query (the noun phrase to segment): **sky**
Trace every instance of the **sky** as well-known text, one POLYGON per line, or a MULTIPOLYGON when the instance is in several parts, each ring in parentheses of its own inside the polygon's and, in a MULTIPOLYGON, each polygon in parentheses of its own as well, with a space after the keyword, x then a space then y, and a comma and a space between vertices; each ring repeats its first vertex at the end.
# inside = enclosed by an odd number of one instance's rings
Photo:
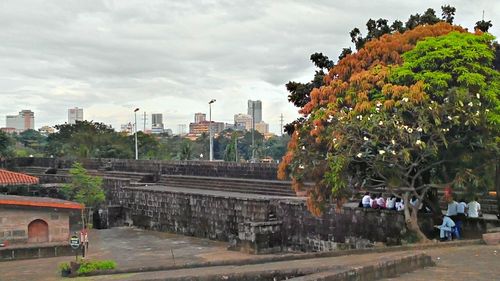
MULTIPOLYGON (((208 100, 217 99, 212 108, 212 120, 232 123, 234 114, 247 112, 247 100, 262 100, 263 120, 269 123, 271 132, 280 133, 280 113, 287 123, 298 117, 297 108, 288 102, 285 84, 289 81, 307 82, 313 77, 314 68, 308 57, 315 52, 322 52, 331 58, 337 58, 342 48, 352 46, 348 33, 356 26, 363 30, 368 19, 406 20, 410 14, 421 13, 431 6, 440 16, 442 5, 448 4, 457 8, 454 22, 472 30, 475 22, 481 19, 484 10, 486 20, 492 20, 493 26, 489 31, 497 37, 500 33, 500 0, 452 1, 354 0, 346 1, 308 0, 255 1, 227 0, 214 1, 186 0, 145 1, 113 0, 0 0, 0 127, 5 126, 5 116, 18 113, 22 108, 35 111, 35 128, 67 122, 67 109, 75 107, 83 108, 85 119, 103 122, 119 129, 120 125, 133 121, 135 108, 140 108, 139 114, 147 113, 148 125, 151 120, 151 113, 163 113, 165 126, 177 133, 180 124, 193 122, 195 112, 208 113, 208 100)), ((138 116, 138 123, 142 124, 142 116, 138 116)))

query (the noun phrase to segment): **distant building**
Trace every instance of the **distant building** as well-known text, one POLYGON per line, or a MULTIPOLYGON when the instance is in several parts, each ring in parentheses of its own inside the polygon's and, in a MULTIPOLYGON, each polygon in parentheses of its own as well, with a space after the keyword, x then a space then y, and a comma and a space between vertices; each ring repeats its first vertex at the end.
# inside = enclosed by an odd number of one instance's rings
POLYGON ((16 132, 16 128, 10 127, 2 127, 1 129, 0 127, 0 131, 1 131, 5 133, 12 134, 16 132))
POLYGON ((261 134, 265 134, 269 133, 269 124, 266 123, 262 121, 263 122, 256 123, 255 126, 255 130, 261 133, 261 134))
POLYGON ((133 132, 134 134, 133 130, 133 126, 130 122, 127 124, 122 124, 120 127, 120 132, 124 133, 128 135, 132 134, 133 132))
POLYGON ((242 127, 247 130, 251 130, 252 128, 252 119, 251 115, 249 115, 240 113, 234 115, 234 119, 235 127, 242 127))
POLYGON ((230 129, 234 131, 242 131, 246 130, 245 125, 240 123, 226 123, 225 126, 225 130, 230 129))
POLYGON ((152 116, 152 123, 151 130, 153 134, 160 134, 164 132, 163 115, 160 113, 153 113, 152 116))
POLYGON ((47 135, 51 134, 55 133, 55 129, 53 127, 47 126, 45 125, 38 129, 38 130, 42 135, 49 136, 47 135))
POLYGON ((72 108, 68 109, 68 124, 75 124, 77 120, 78 121, 83 121, 83 110, 82 108, 74 107, 76 108, 72 108))
POLYGON ((204 121, 206 121, 206 114, 204 113, 195 113, 195 118, 194 123, 200 123, 204 121))
MULTIPOLYGON (((209 126, 210 122, 208 121, 201 121, 203 122, 195 123, 190 123, 189 126, 189 134, 194 135, 200 135, 204 133, 208 134, 209 132, 209 126)), ((212 121, 212 125, 211 126, 213 134, 217 134, 224 130, 224 123, 222 122, 218 122, 212 121)))
POLYGON ((248 115, 253 116, 254 118, 255 124, 260 123, 262 120, 262 102, 259 100, 254 101, 250 100, 248 100, 248 115))
POLYGON ((18 133, 31 129, 34 129, 34 114, 35 113, 30 110, 21 110, 18 115, 7 115, 6 118, 6 128, 15 128, 15 131, 18 133))

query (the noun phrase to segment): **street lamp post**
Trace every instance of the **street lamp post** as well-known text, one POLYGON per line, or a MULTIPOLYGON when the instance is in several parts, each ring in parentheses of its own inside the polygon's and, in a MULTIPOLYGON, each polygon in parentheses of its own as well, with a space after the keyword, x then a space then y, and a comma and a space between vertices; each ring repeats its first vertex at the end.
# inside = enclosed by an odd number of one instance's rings
POLYGON ((138 147, 137 130, 137 111, 139 111, 139 108, 137 108, 134 110, 135 122, 134 129, 135 139, 135 160, 138 160, 138 147))
POLYGON ((209 101, 209 132, 210 146, 210 150, 209 161, 213 161, 213 137, 212 126, 211 109, 211 105, 217 100, 213 99, 209 101))
POLYGON ((252 104, 252 163, 255 162, 255 139, 254 135, 255 131, 255 104, 252 104))

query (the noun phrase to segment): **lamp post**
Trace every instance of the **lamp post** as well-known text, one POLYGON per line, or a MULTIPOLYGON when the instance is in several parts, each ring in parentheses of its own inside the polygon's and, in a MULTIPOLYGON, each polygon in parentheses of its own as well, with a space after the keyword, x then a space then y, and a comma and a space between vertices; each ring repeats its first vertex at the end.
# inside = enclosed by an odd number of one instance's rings
POLYGON ((251 162, 254 163, 255 161, 255 139, 254 135, 255 131, 255 104, 252 104, 252 158, 251 162))
POLYGON ((211 109, 211 105, 217 100, 213 99, 209 101, 209 130, 210 148, 210 152, 209 161, 213 161, 213 137, 212 126, 211 109))
POLYGON ((135 122, 134 128, 135 140, 135 160, 138 160, 138 147, 137 130, 137 111, 139 111, 139 108, 137 108, 134 110, 135 122))

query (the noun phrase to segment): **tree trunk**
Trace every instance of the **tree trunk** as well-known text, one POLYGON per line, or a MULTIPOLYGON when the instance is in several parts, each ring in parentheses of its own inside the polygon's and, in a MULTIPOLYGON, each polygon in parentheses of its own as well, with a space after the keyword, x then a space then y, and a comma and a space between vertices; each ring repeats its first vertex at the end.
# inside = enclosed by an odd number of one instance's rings
POLYGON ((409 201, 409 192, 407 192, 403 194, 404 206, 404 212, 406 225, 408 229, 409 230, 413 232, 417 235, 418 241, 420 243, 429 243, 430 241, 420 229, 419 225, 418 224, 418 206, 417 208, 411 205, 409 201))
POLYGON ((500 215, 500 161, 498 161, 499 159, 497 159, 496 164, 496 169, 495 167, 496 172, 495 181, 496 190, 497 204, 497 215, 500 215))

